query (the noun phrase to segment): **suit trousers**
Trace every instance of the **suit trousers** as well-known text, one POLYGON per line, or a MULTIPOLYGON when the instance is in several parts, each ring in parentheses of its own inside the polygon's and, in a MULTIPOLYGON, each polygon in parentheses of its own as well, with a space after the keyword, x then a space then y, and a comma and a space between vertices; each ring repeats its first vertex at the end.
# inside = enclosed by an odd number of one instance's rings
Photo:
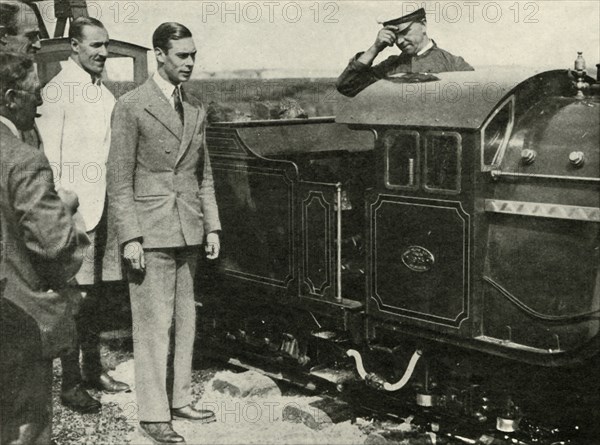
POLYGON ((200 246, 178 248, 144 249, 145 271, 142 275, 133 271, 129 271, 129 281, 132 312, 135 376, 135 387, 138 404, 138 419, 142 422, 165 422, 171 420, 170 408, 181 408, 191 403, 191 384, 192 362, 196 317, 194 294, 194 279, 200 246), (168 372, 169 357, 172 353, 172 372, 168 372))
POLYGON ((102 259, 105 251, 107 231, 106 208, 104 214, 96 228, 86 233, 90 241, 90 245, 79 251, 83 258, 82 264, 76 276, 79 290, 87 294, 80 304, 78 313, 75 317, 77 333, 77 346, 75 350, 61 356, 62 373, 62 390, 66 391, 81 383, 82 380, 80 366, 79 350, 82 350, 83 368, 86 379, 95 379, 102 373, 99 348, 99 318, 103 311, 105 287, 102 281, 102 259))
POLYGON ((46 445, 51 443, 52 400, 51 396, 52 374, 52 359, 42 358, 39 329, 34 319, 13 303, 3 298, 0 301, 0 444, 13 445, 46 445))
POLYGON ((86 296, 81 301, 78 312, 75 316, 77 335, 77 347, 72 351, 60 356, 62 368, 62 391, 68 391, 82 382, 82 372, 86 380, 93 380, 99 377, 103 371, 100 354, 100 333, 102 329, 102 321, 107 318, 105 289, 102 283, 98 283, 92 286, 76 287, 72 292, 86 292, 86 296), (80 349, 82 354, 82 362, 80 367, 80 349))

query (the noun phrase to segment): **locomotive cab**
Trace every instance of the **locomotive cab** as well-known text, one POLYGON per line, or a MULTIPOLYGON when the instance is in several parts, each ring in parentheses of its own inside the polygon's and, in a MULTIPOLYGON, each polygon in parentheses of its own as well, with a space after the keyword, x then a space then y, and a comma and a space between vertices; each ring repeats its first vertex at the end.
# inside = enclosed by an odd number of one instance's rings
POLYGON ((445 333, 447 342, 546 365, 575 360, 598 349, 589 342, 598 337, 599 271, 599 172, 598 95, 578 99, 573 77, 565 70, 534 74, 480 71, 473 73, 440 73, 437 79, 414 84, 400 76, 376 83, 344 106, 336 121, 377 131, 378 184, 367 201, 368 240, 367 277, 367 313, 373 330, 384 329, 388 320, 421 335, 439 339, 433 332, 445 333))

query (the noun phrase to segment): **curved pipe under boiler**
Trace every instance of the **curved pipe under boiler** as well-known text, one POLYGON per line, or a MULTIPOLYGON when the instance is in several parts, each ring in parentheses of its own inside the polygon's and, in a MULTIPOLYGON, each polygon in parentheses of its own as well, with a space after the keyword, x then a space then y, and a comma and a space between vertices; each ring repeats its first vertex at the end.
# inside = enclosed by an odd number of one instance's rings
MULTIPOLYGON (((402 388, 407 384, 411 377, 417 364, 423 353, 422 351, 417 349, 413 354, 402 378, 397 382, 393 384, 386 382, 383 383, 382 389, 389 391, 396 391, 402 388)), ((369 375, 364 368, 361 354, 355 350, 351 349, 346 352, 347 356, 354 358, 359 375, 363 380, 367 379, 369 375)))

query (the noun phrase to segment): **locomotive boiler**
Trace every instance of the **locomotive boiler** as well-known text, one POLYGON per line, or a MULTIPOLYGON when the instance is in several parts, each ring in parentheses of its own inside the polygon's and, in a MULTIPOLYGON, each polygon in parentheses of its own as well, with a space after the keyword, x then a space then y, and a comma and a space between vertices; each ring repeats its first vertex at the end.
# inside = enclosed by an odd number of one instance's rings
POLYGON ((339 98, 336 117, 213 123, 206 133, 223 227, 223 250, 215 280, 202 282, 200 338, 240 362, 256 364, 279 375, 300 375, 310 382, 328 381, 339 390, 366 386, 387 409, 400 400, 434 413, 468 418, 475 425, 550 443, 559 440, 560 430, 535 426, 567 424, 574 430, 591 429, 600 421, 598 412, 581 412, 582 398, 597 396, 600 341, 600 106, 599 83, 586 75, 580 62, 576 69, 541 72, 502 70, 395 76, 377 82, 352 99, 339 98))

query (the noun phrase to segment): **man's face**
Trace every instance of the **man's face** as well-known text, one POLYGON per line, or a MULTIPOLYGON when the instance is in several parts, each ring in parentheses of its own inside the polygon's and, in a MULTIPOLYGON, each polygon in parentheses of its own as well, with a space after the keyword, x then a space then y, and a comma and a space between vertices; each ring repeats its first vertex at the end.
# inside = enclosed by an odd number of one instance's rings
POLYGON ((71 44, 74 59, 82 68, 93 76, 98 77, 102 74, 108 54, 109 38, 107 31, 103 28, 92 26, 84 26, 82 30, 82 35, 81 40, 73 38, 71 44))
POLYGON ((396 33, 396 45, 404 54, 414 55, 426 45, 426 29, 424 24, 418 22, 414 22, 406 28, 396 33))
POLYGON ((12 35, 6 34, 3 39, 4 43, 3 49, 7 51, 30 54, 34 54, 41 49, 40 32, 37 19, 32 9, 26 5, 22 5, 18 13, 17 12, 16 34, 12 35))
POLYGON ((159 48, 155 49, 157 60, 161 65, 170 82, 176 85, 189 80, 193 71, 196 55, 196 48, 192 37, 178 40, 170 40, 171 47, 165 52, 159 48))
POLYGON ((13 112, 13 122, 18 129, 22 131, 26 131, 31 130, 34 126, 34 121, 37 115, 37 107, 42 105, 41 86, 36 70, 32 68, 25 79, 22 83, 19 89, 12 90, 11 95, 11 100, 14 105, 13 112))

